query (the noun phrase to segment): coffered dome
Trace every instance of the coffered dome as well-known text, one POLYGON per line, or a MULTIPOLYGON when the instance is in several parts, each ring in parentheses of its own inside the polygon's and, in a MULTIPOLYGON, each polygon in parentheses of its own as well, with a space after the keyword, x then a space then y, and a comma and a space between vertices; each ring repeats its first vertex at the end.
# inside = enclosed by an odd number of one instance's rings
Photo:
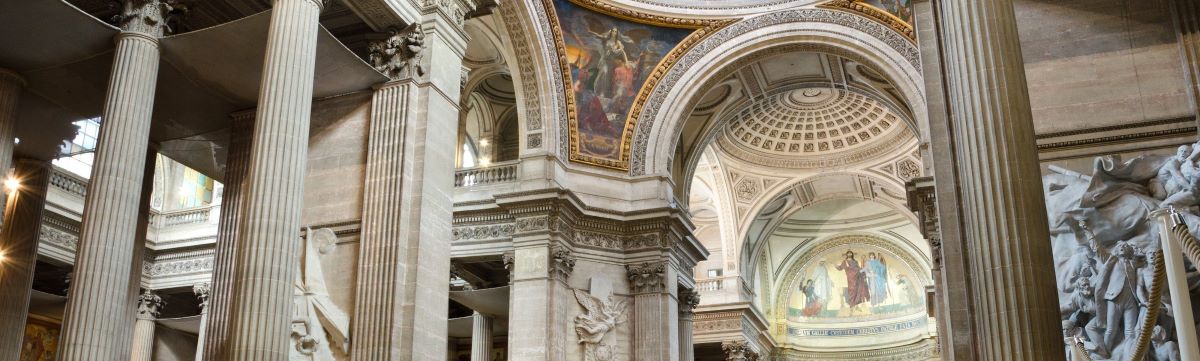
POLYGON ((856 92, 833 88, 802 88, 775 93, 746 104, 727 117, 724 131, 719 143, 724 150, 744 160, 770 166, 780 166, 789 168, 827 166, 859 162, 871 156, 885 153, 901 145, 914 136, 910 129, 890 108, 872 98, 856 92))

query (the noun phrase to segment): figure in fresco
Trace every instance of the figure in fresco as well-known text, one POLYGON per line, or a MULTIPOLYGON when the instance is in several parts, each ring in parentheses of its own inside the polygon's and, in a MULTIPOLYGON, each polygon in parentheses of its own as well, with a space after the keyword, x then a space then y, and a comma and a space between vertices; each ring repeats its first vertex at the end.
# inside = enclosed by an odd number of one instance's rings
POLYGON ((870 293, 866 278, 866 274, 862 269, 862 265, 855 258, 855 253, 852 251, 847 251, 841 264, 835 268, 846 273, 847 285, 844 296, 845 303, 852 309, 868 301, 870 297, 870 293))
POLYGON ((888 282, 887 267, 885 262, 878 252, 869 252, 866 264, 867 279, 869 284, 871 306, 877 306, 885 302, 888 296, 888 282))
POLYGON ((814 295, 822 301, 822 307, 826 306, 831 299, 833 286, 833 282, 829 275, 828 264, 822 259, 814 269, 812 278, 813 280, 814 295))
POLYGON ((639 92, 643 90, 653 70, 677 44, 692 33, 692 29, 663 27, 634 22, 591 11, 565 0, 554 0, 554 9, 562 25, 563 49, 572 78, 568 86, 575 99, 574 130, 572 141, 577 142, 579 154, 592 158, 607 160, 621 160, 621 146, 628 117, 639 92))
POLYGON ((814 283, 813 279, 810 278, 805 281, 801 287, 801 291, 805 296, 805 306, 801 314, 806 317, 813 317, 820 313, 823 309, 823 300, 816 295, 814 283))
POLYGON ((908 305, 920 305, 924 303, 922 294, 916 289, 917 286, 912 282, 911 282, 905 274, 896 274, 896 283, 904 296, 904 303, 908 305))

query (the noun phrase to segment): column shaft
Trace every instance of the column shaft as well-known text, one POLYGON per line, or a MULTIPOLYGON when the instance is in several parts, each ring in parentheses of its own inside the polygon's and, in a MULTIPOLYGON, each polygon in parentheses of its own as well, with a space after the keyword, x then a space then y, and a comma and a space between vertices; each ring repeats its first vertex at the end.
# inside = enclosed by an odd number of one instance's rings
POLYGON ((145 319, 139 318, 135 323, 133 330, 131 361, 148 361, 152 360, 154 339, 155 323, 155 319, 145 319))
MULTIPOLYGON (((13 157, 13 151, 15 144, 15 127, 18 120, 19 100, 25 84, 24 80, 17 73, 0 67, 0 177, 12 167, 13 157)), ((7 196, 7 192, 0 192, 0 205, 6 204, 3 197, 7 196)), ((0 209, 1 216, 4 209, 0 209)))
POLYGON ((136 239, 141 192, 159 59, 158 43, 156 36, 139 32, 124 32, 118 35, 111 76, 107 92, 96 153, 84 208, 73 278, 64 315, 59 354, 61 360, 119 359, 129 356, 127 337, 129 307, 130 269, 133 259, 130 242, 136 239))
POLYGON ((229 149, 227 155, 224 189, 214 255, 214 268, 211 283, 210 309, 204 323, 205 332, 203 345, 199 345, 197 358, 202 360, 222 361, 228 335, 230 309, 233 302, 233 277, 238 226, 246 187, 245 178, 249 169, 249 157, 251 145, 251 136, 254 130, 253 112, 244 112, 233 115, 229 149))
POLYGON ((157 145, 151 145, 145 156, 146 160, 143 176, 144 181, 141 185, 141 194, 134 238, 130 243, 132 258, 129 270, 129 284, 124 303, 126 312, 126 327, 122 328, 123 333, 120 339, 123 343, 121 349, 129 349, 130 345, 134 338, 133 332, 136 329, 132 326, 137 314, 137 307, 138 293, 141 288, 141 284, 148 228, 151 208, 150 204, 153 193, 153 178, 156 167, 157 145))
POLYGON ((924 78, 929 128, 929 142, 928 163, 933 164, 932 171, 935 181, 936 214, 929 215, 938 219, 937 237, 941 243, 940 255, 942 271, 935 271, 934 279, 938 291, 933 299, 926 301, 937 304, 938 335, 943 355, 948 359, 966 361, 975 360, 972 316, 972 301, 962 225, 960 217, 961 209, 956 161, 954 152, 955 146, 949 117, 943 65, 943 57, 936 3, 944 0, 919 0, 913 2, 913 7, 924 78))
POLYGON ((694 290, 681 290, 679 292, 680 297, 679 302, 679 361, 694 361, 693 327, 694 315, 694 310, 700 301, 698 293, 694 290))
POLYGON ((1011 0, 939 1, 939 4, 953 138, 962 206, 961 210, 967 253, 977 358, 989 360, 1062 360, 1064 356, 1053 264, 1030 106, 1019 39, 1011 0))
POLYGON ((17 190, 6 190, 9 195, 4 216, 4 226, 0 232, 0 315, 0 330, 7 330, 0 333, 0 355, 20 355, 30 298, 32 282, 36 264, 38 240, 49 178, 49 163, 42 161, 22 159, 17 161, 14 176, 20 179, 21 185, 17 190))
POLYGON ((299 236, 303 186, 306 167, 319 15, 323 4, 317 0, 275 0, 272 12, 265 60, 249 162, 249 169, 237 236, 232 292, 233 304, 230 312, 227 354, 219 357, 230 360, 282 360, 288 357, 293 306, 293 288, 299 265, 299 236))
POLYGON ((197 337, 197 345, 194 360, 199 361, 204 360, 204 352, 207 335, 209 312, 209 302, 211 294, 211 283, 201 283, 193 286, 193 290, 199 300, 200 314, 200 324, 197 337))
POLYGON ((475 313, 473 316, 473 324, 471 344, 471 361, 491 361, 491 356, 493 344, 492 326, 493 322, 493 317, 475 313))

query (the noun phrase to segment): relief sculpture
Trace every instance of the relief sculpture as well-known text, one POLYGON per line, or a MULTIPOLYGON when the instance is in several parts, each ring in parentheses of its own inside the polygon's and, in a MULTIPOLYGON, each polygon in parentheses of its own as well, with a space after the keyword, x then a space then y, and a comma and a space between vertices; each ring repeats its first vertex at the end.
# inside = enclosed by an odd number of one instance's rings
MULTIPOLYGON (((1200 153, 1191 146, 1182 146, 1174 156, 1145 155, 1124 161, 1118 156, 1099 157, 1094 160, 1092 174, 1088 175, 1053 166, 1043 180, 1055 264, 1064 336, 1078 344, 1067 348, 1068 356, 1086 357, 1095 360, 1127 360, 1134 356, 1142 326, 1151 327, 1148 359, 1167 361, 1179 359, 1174 322, 1165 302, 1153 302, 1154 268, 1150 256, 1160 250, 1159 224, 1150 217, 1152 211, 1171 208, 1178 212, 1194 236, 1200 228, 1196 195, 1200 195, 1200 153)), ((1200 280, 1192 269, 1189 284, 1200 280)))
POLYGON ((574 322, 579 342, 584 348, 584 361, 609 361, 614 360, 613 337, 605 337, 612 334, 614 328, 627 321, 626 309, 627 305, 625 300, 615 299, 611 291, 611 287, 604 278, 593 277, 591 281, 591 289, 589 293, 579 289, 573 289, 575 297, 586 312, 576 316, 574 322))
POLYGON ((308 236, 304 239, 300 270, 294 288, 294 309, 291 330, 292 347, 288 359, 294 361, 334 361, 334 350, 344 354, 348 354, 349 317, 329 296, 320 262, 320 256, 331 252, 335 246, 337 238, 333 231, 327 228, 315 230, 308 229, 308 236))

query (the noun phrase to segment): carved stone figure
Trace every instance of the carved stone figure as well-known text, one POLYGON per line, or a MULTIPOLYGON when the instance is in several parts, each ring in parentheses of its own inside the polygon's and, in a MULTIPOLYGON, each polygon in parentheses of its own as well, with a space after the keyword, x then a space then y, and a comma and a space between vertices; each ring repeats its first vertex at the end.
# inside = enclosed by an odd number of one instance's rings
MULTIPOLYGON (((1200 153, 1196 145, 1179 147, 1173 156, 1146 155, 1126 160, 1113 156, 1095 158, 1090 176, 1051 165, 1052 173, 1043 177, 1064 329, 1068 339, 1080 341, 1082 347, 1071 352, 1086 351, 1092 359, 1125 360, 1134 350, 1138 330, 1149 307, 1165 307, 1165 304, 1149 305, 1152 272, 1145 264, 1144 255, 1160 248, 1158 226, 1150 220, 1149 214, 1156 210, 1171 207, 1178 211, 1193 234, 1200 233, 1199 201, 1195 195, 1200 195, 1200 153)), ((1161 312, 1155 324, 1168 326, 1151 346, 1150 358, 1170 359, 1174 345, 1169 330, 1173 322, 1170 312, 1161 312)), ((1191 283, 1197 281, 1197 274, 1189 275, 1191 283)))
POLYGON ((425 47, 423 31, 420 24, 416 23, 401 31, 393 31, 391 36, 384 40, 369 44, 368 48, 370 64, 380 72, 393 79, 413 78, 425 75, 425 70, 422 64, 422 60, 425 47))
POLYGON ((1148 301, 1138 291, 1141 286, 1141 278, 1138 272, 1137 257, 1133 246, 1129 244, 1120 244, 1110 259, 1106 262, 1101 275, 1100 289, 1103 293, 1103 298, 1106 302, 1099 304, 1100 313, 1104 317, 1101 321, 1101 325, 1105 330, 1102 344, 1099 340, 1091 340, 1097 344, 1096 352, 1102 356, 1106 356, 1117 347, 1118 338, 1123 331, 1125 343, 1130 343, 1134 340, 1140 312, 1139 306, 1145 307, 1148 301))
POLYGON ((593 277, 591 281, 591 288, 590 293, 577 289, 572 289, 576 299, 586 312, 576 316, 574 322, 579 341, 584 347, 584 361, 608 361, 613 359, 612 340, 606 341, 606 337, 617 325, 627 322, 626 310, 627 306, 626 300, 614 299, 611 293, 611 286, 601 277, 593 277))
POLYGON ((1152 354, 1155 361, 1180 361, 1180 352, 1176 342, 1167 340, 1167 335, 1165 330, 1161 325, 1156 325, 1153 330, 1151 338, 1151 342, 1154 350, 1155 350, 1152 354))
POLYGON ((289 355, 289 360, 308 360, 331 361, 335 359, 332 352, 336 348, 344 354, 348 352, 349 316, 333 302, 325 286, 325 280, 320 262, 320 255, 329 253, 335 247, 337 238, 332 230, 325 228, 314 231, 310 228, 303 242, 304 246, 300 271, 294 287, 294 300, 295 304, 291 329, 293 348, 289 355))

